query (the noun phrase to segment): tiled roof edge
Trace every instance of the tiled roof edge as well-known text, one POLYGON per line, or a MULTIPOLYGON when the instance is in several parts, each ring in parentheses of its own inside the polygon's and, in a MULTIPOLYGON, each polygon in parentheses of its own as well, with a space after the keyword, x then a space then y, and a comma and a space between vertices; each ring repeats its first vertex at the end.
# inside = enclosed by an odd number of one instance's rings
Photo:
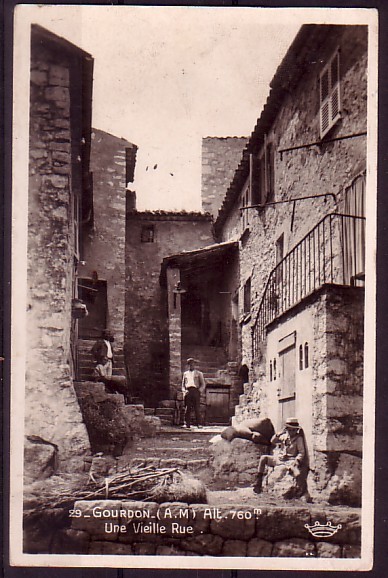
POLYGON ((148 211, 143 211, 131 210, 126 213, 128 217, 134 217, 140 220, 177 220, 206 221, 213 222, 213 217, 209 212, 204 213, 200 212, 176 211, 166 211, 162 210, 148 211))

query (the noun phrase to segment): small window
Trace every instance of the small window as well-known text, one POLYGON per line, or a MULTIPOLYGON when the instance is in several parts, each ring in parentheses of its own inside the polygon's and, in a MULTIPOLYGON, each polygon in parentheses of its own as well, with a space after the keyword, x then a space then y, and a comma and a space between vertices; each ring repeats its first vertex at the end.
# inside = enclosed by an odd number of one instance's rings
POLYGON ((320 137, 323 138, 337 122, 341 116, 340 87, 340 54, 338 49, 331 58, 320 74, 319 84, 320 96, 320 137))
POLYGON ((244 314, 250 313, 251 309, 251 279, 249 278, 246 282, 244 286, 244 314))
POLYGON ((274 381, 273 380, 273 370, 272 361, 270 361, 270 382, 274 381))
POLYGON ((306 342, 304 346, 304 367, 307 368, 309 367, 309 346, 307 342, 306 342))
POLYGON ((303 370, 303 347, 304 346, 300 345, 299 350, 299 370, 303 370))
POLYGON ((276 359, 274 359, 273 362, 273 366, 274 382, 276 379, 276 359))
POLYGON ((142 226, 141 233, 141 242, 144 243, 153 243, 155 238, 155 230, 154 225, 144 225, 146 226, 142 226))

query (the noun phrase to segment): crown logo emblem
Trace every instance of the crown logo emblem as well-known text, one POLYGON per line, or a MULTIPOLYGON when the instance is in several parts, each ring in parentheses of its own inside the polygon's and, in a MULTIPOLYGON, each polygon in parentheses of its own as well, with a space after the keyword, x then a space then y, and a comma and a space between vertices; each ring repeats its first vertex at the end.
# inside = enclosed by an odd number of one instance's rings
POLYGON ((309 524, 305 524, 305 528, 315 537, 325 538, 333 536, 336 532, 342 528, 342 525, 340 524, 337 526, 332 525, 330 521, 329 521, 324 525, 317 521, 311 527, 309 524))

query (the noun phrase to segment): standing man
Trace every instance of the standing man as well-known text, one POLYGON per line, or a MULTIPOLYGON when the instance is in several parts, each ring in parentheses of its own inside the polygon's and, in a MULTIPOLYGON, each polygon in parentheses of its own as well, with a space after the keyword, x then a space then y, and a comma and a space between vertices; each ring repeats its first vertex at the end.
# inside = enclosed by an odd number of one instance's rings
POLYGON ((182 388, 184 397, 185 413, 185 428, 191 428, 191 413, 194 409, 196 423, 197 427, 200 427, 200 395, 201 389, 205 389, 206 385, 203 374, 201 371, 195 369, 195 362, 193 358, 187 358, 188 370, 183 373, 182 388))
POLYGON ((96 364, 95 372, 102 377, 108 379, 112 379, 113 365, 113 351, 112 344, 114 341, 114 336, 109 330, 105 329, 102 333, 102 338, 97 341, 94 345, 91 351, 96 364))

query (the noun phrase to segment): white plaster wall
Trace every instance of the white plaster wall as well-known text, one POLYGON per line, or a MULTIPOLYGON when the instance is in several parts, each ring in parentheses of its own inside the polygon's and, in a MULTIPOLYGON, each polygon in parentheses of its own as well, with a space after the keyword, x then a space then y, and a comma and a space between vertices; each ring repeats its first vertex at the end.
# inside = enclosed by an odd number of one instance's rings
POLYGON ((312 384, 313 348, 313 306, 305 309, 292 318, 286 321, 268 333, 266 368, 267 373, 268 401, 268 416, 272 421, 277 431, 281 429, 283 425, 280 419, 280 407, 278 393, 278 389, 280 385, 281 371, 281 366, 279 351, 279 341, 293 332, 296 332, 295 353, 295 371, 296 405, 295 415, 298 419, 305 433, 308 447, 312 448, 312 406, 313 388, 312 384), (309 345, 309 367, 302 370, 299 369, 299 345, 305 346, 306 341, 309 345), (276 380, 270 381, 270 360, 276 359, 276 367, 277 371, 276 380))

